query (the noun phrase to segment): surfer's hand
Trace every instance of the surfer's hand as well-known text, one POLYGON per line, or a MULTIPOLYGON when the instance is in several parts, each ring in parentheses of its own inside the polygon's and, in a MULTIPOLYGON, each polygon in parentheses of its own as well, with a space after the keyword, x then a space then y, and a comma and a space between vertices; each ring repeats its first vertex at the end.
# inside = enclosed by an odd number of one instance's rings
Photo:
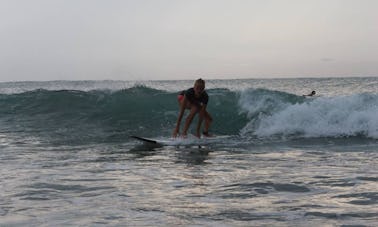
POLYGON ((173 138, 176 138, 179 132, 177 129, 175 129, 172 135, 173 138))
POLYGON ((187 139, 187 133, 182 133, 181 138, 185 139, 186 137, 187 139))

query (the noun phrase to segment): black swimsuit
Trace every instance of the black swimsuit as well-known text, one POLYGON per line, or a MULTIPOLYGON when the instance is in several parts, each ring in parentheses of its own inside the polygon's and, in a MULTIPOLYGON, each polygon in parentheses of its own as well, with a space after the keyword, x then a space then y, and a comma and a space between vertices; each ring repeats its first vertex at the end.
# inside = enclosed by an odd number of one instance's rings
POLYGON ((205 90, 201 93, 200 97, 197 98, 195 95, 194 88, 190 88, 190 89, 181 92, 180 95, 185 95, 185 96, 189 101, 191 103, 197 106, 202 106, 207 104, 209 99, 208 95, 205 90))

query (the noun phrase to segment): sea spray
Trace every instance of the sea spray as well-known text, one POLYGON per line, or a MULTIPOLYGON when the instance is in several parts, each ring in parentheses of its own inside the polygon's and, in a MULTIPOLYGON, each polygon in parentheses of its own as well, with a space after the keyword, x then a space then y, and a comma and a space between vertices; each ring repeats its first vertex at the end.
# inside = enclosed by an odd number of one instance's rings
MULTIPOLYGON (((241 130, 242 134, 248 134, 260 137, 282 136, 301 137, 340 137, 359 136, 371 138, 378 138, 378 96, 374 94, 368 94, 359 94, 346 96, 332 97, 321 97, 301 99, 299 96, 295 103, 292 98, 284 99, 275 99, 275 105, 270 105, 265 96, 257 102, 256 106, 262 108, 251 108, 243 102, 241 108, 248 113, 248 116, 253 116, 248 124, 241 130)), ((252 106, 255 103, 248 103, 252 106)))

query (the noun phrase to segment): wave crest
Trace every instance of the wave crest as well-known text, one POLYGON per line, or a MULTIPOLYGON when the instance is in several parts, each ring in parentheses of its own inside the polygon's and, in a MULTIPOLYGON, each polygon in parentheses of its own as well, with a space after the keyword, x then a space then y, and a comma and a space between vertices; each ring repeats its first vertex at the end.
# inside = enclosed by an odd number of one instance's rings
POLYGON ((258 102, 245 101, 241 99, 242 104, 241 109, 247 112, 250 120, 246 126, 240 131, 244 135, 253 135, 259 137, 283 136, 304 137, 338 137, 361 136, 378 139, 378 96, 374 94, 360 94, 347 96, 306 98, 298 96, 294 97, 289 94, 280 94, 275 92, 269 93, 268 91, 268 95, 261 94, 253 97, 258 102))

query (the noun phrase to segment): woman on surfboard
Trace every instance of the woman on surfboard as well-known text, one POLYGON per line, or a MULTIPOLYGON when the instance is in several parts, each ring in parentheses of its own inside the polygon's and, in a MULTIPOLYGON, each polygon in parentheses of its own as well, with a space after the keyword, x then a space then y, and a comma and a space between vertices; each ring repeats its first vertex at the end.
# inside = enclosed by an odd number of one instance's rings
POLYGON ((194 82, 194 87, 187 90, 181 92, 178 96, 178 101, 180 108, 180 110, 177 121, 176 126, 173 132, 173 137, 177 137, 179 133, 181 121, 183 116, 186 109, 191 110, 185 121, 185 124, 181 136, 186 137, 188 129, 195 115, 199 112, 199 118, 197 127, 196 131, 196 135, 199 139, 201 137, 200 130, 203 119, 205 122, 204 129, 202 134, 207 137, 210 136, 208 132, 212 119, 211 115, 207 111, 206 109, 209 98, 208 94, 205 90, 205 80, 199 79, 194 82))

